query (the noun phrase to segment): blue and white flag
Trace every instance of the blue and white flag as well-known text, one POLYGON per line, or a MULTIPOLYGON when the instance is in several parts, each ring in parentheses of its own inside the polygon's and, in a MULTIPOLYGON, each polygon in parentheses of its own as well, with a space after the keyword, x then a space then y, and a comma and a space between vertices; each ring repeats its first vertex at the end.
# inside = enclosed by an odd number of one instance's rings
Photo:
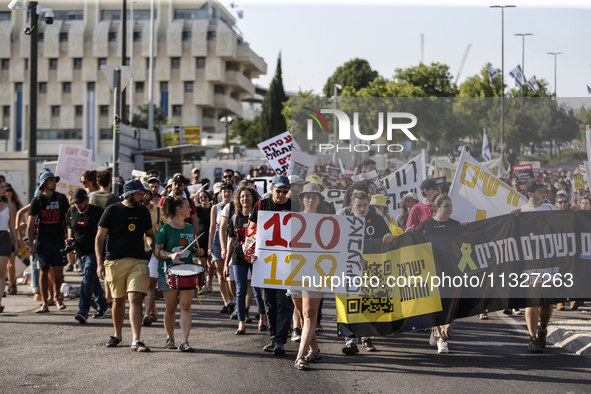
POLYGON ((539 84, 535 78, 535 76, 534 76, 529 80, 527 82, 528 84, 534 92, 535 93, 539 92, 540 86, 539 84))
POLYGON ((497 76, 498 72, 494 69, 490 63, 488 63, 488 69, 490 86, 493 86, 493 78, 497 76))
POLYGON ((588 94, 591 94, 591 86, 590 88, 588 84, 587 86, 588 94))
POLYGON ((490 161, 491 159, 491 153, 489 145, 488 140, 486 129, 484 129, 482 147, 482 156, 486 161, 490 161))
POLYGON ((522 87, 526 82, 525 76, 523 74, 520 65, 516 65, 518 66, 510 72, 509 75, 513 77, 515 81, 515 85, 519 87, 522 87))

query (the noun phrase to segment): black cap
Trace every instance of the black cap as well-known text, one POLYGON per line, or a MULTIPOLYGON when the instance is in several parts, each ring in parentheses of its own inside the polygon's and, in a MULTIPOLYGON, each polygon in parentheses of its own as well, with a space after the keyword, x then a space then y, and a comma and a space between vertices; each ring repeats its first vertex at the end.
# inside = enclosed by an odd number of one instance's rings
POLYGON ((5 183, 5 187, 6 191, 14 191, 14 190, 11 184, 9 183, 5 183))
POLYGON ((175 173, 173 177, 173 182, 181 182, 185 184, 187 183, 185 177, 180 173, 175 173))
POLYGON ((75 203, 83 203, 88 197, 87 193, 86 193, 85 189, 81 188, 78 189, 74 191, 72 202, 75 203))
POLYGON ((435 188, 440 188, 445 184, 443 183, 436 183, 438 182, 434 179, 427 179, 422 182, 420 187, 422 192, 422 190, 429 190, 435 188))
POLYGON ((542 182, 541 180, 535 179, 531 179, 526 183, 525 190, 527 192, 534 192, 541 189, 547 189, 547 185, 542 182))

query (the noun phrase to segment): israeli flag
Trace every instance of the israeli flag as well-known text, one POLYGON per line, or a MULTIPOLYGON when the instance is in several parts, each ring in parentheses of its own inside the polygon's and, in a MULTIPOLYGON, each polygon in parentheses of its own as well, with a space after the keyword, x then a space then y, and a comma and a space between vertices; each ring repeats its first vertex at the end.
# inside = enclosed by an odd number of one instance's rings
POLYGON ((482 147, 482 156, 486 161, 490 161, 491 159, 491 153, 489 145, 488 140, 486 129, 484 129, 482 147))
POLYGON ((493 86, 493 78, 497 76, 498 72, 494 69, 490 63, 488 63, 488 69, 490 86, 493 86))
POLYGON ((535 76, 534 76, 529 80, 527 82, 528 84, 534 92, 535 93, 539 92, 540 86, 539 84, 535 78, 535 76))
POLYGON ((525 76, 523 74, 520 65, 516 65, 518 66, 508 74, 513 77, 515 81, 515 85, 519 87, 522 87, 526 82, 525 76))

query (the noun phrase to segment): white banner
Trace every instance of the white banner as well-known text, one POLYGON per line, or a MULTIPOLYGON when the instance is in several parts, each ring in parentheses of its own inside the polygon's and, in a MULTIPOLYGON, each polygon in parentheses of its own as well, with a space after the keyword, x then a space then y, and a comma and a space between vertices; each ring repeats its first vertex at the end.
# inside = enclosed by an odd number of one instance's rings
POLYGON ((292 146, 298 149, 300 149, 296 141, 292 137, 290 133, 287 131, 258 144, 259 148, 277 174, 287 175, 291 154, 292 146))
POLYGON ((56 176, 60 177, 60 182, 57 183, 55 190, 66 195, 69 190, 75 190, 82 187, 80 180, 81 176, 86 170, 90 169, 92 154, 92 150, 76 147, 69 146, 61 144, 55 174, 56 176))
POLYGON ((446 177, 446 180, 450 180, 454 177, 457 167, 457 163, 452 163, 445 159, 441 159, 435 158, 435 163, 433 167, 429 169, 431 177, 438 178, 444 176, 446 177))
POLYGON ((453 181, 448 195, 451 199, 454 208, 452 218, 461 222, 470 222, 498 216, 508 214, 512 208, 518 207, 529 201, 519 193, 496 177, 480 163, 463 150, 458 164, 459 172, 453 181))
POLYGON ((289 164, 288 175, 296 175, 300 176, 304 181, 308 175, 312 175, 315 167, 316 157, 308 154, 295 147, 292 147, 291 158, 289 164))
POLYGON ((355 175, 351 178, 353 182, 369 181, 368 183, 368 187, 372 188, 372 184, 375 188, 375 190, 370 190, 371 194, 381 194, 386 196, 387 202, 389 207, 391 204, 391 199, 388 195, 386 188, 382 184, 376 171, 374 170, 366 173, 362 173, 355 175))
POLYGON ((390 216, 395 219, 400 214, 401 210, 398 205, 401 200, 408 192, 412 192, 416 193, 420 200, 422 197, 420 187, 421 183, 426 179, 426 157, 424 149, 420 154, 382 180, 392 203, 389 207, 390 211, 390 216))
POLYGON ((325 189, 321 194, 325 197, 325 201, 334 205, 336 212, 343 208, 343 205, 346 193, 346 190, 336 189, 325 189))
POLYGON ((274 178, 270 177, 261 177, 259 178, 253 178, 254 183, 257 190, 260 196, 260 199, 263 199, 263 196, 268 193, 271 193, 272 179, 274 178))
POLYGON ((360 262, 363 252, 365 219, 349 216, 310 214, 283 212, 259 211, 257 225, 256 259, 253 265, 252 286, 266 288, 302 290, 351 294, 358 294, 361 289, 360 279, 362 274, 362 267, 360 262))
POLYGON ((498 176, 502 175, 505 171, 503 167, 502 159, 501 158, 497 158, 489 161, 486 161, 479 164, 481 164, 486 168, 494 175, 498 177, 498 176))

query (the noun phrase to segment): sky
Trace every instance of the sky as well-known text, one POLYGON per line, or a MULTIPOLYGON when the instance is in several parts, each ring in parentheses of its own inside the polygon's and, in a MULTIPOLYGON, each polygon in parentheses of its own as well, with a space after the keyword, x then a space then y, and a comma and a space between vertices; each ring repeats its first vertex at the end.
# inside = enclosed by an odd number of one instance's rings
POLYGON ((366 59, 383 77, 392 78, 395 69, 418 65, 421 59, 421 33, 424 37, 424 63, 438 62, 447 64, 455 81, 467 47, 471 45, 457 84, 478 72, 488 61, 496 68, 501 68, 501 9, 489 9, 490 5, 515 4, 516 8, 505 9, 505 81, 511 88, 515 85, 508 73, 522 62, 522 38, 514 36, 515 33, 534 33, 525 39, 525 56, 524 73, 527 78, 545 79, 553 92, 556 85, 558 97, 590 97, 586 85, 591 86, 591 1, 571 0, 562 1, 528 0, 503 3, 479 0, 456 0, 452 2, 417 0, 412 2, 397 0, 342 1, 331 0, 267 1, 233 0, 237 7, 231 8, 230 1, 219 1, 236 15, 236 10, 244 11, 244 19, 237 19, 237 25, 255 53, 264 58, 268 66, 267 74, 252 81, 260 86, 269 86, 275 72, 278 53, 282 54, 283 85, 286 91, 311 90, 318 94, 337 67, 354 58, 366 59), (563 52, 557 58, 556 84, 554 77, 554 57, 546 52, 563 52))

